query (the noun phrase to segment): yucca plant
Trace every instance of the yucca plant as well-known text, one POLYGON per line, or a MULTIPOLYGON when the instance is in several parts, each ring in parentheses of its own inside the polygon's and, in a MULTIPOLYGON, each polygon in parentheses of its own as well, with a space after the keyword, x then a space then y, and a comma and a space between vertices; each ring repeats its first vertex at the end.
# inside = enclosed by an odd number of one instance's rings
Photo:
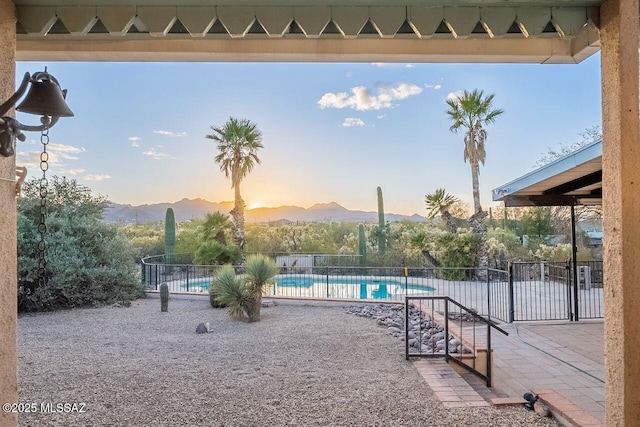
POLYGON ((263 292, 266 286, 273 282, 273 278, 277 275, 279 270, 275 261, 261 254, 256 254, 248 257, 245 264, 245 285, 252 301, 246 310, 249 322, 259 321, 260 317, 261 301, 263 292))
POLYGON ((217 271, 212 281, 210 293, 214 291, 217 295, 216 301, 227 306, 232 317, 239 319, 246 319, 249 323, 259 321, 262 295, 265 287, 272 283, 274 277, 278 272, 277 264, 271 259, 263 255, 257 254, 248 257, 245 264, 245 275, 241 277, 236 276, 234 269, 229 265, 224 266, 217 271))
POLYGON ((245 308, 248 303, 250 298, 246 290, 243 280, 236 276, 233 266, 225 265, 218 270, 213 277, 210 289, 210 298, 211 304, 215 307, 214 302, 220 306, 227 306, 232 317, 240 319, 244 318, 245 314, 245 308), (212 298, 215 293, 216 297, 212 298))

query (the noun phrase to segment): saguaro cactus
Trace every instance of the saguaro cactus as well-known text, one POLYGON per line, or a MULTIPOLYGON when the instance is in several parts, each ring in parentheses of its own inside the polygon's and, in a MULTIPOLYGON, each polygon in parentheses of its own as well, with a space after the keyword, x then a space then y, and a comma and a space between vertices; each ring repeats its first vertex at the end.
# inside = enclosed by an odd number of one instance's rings
POLYGON ((172 208, 167 208, 165 216, 165 263, 169 264, 173 263, 174 254, 175 246, 175 218, 174 213, 172 208))
POLYGON ((386 231, 384 213, 383 198, 382 191, 381 187, 377 187, 378 209, 378 226, 377 230, 378 238, 378 251, 380 255, 384 255, 386 251, 386 231))
POLYGON ((167 312, 168 310, 168 306, 169 294, 168 285, 164 282, 160 287, 161 312, 167 312))
POLYGON ((364 226, 361 222, 358 226, 358 237, 359 239, 358 252, 360 256, 360 266, 365 266, 366 262, 366 242, 364 226))

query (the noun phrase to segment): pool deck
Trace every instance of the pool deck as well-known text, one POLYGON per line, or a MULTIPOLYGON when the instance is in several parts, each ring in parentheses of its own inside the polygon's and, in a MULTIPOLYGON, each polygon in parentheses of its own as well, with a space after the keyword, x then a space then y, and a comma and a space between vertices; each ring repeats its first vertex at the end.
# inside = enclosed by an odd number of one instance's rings
POLYGON ((523 404, 523 393, 530 392, 537 395, 552 409, 553 414, 565 425, 592 427, 605 425, 605 393, 604 372, 603 321, 582 321, 578 322, 534 322, 500 325, 511 335, 492 334, 492 343, 494 363, 493 388, 487 388, 482 381, 470 374, 456 375, 452 368, 438 360, 420 360, 413 363, 441 401, 448 407, 461 407, 482 404, 478 396, 495 405, 523 404), (461 377, 467 381, 463 384, 459 381, 461 377), (470 386, 477 394, 470 393, 470 386))

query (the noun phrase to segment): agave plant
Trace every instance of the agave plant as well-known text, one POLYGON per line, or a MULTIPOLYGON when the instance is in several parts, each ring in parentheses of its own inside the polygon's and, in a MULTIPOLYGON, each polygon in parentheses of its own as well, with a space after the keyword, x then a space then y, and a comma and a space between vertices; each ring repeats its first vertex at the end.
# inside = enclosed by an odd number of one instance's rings
POLYGON ((259 254, 248 256, 245 265, 245 275, 241 277, 236 276, 234 269, 229 265, 224 266, 217 271, 212 281, 210 292, 216 293, 216 301, 227 306, 232 317, 240 319, 246 319, 249 323, 259 321, 260 317, 261 301, 263 291, 272 281, 278 270, 276 263, 268 257, 259 254))

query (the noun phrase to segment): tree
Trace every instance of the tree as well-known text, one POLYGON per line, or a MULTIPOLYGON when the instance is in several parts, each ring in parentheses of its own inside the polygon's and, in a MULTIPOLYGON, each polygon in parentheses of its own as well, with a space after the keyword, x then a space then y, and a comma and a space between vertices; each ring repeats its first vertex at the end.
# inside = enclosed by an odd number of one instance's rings
POLYGON ((464 160, 471 165, 474 212, 469 221, 474 231, 481 236, 476 255, 477 265, 480 269, 477 277, 482 280, 485 276, 481 271, 488 267, 487 226, 485 219, 488 213, 483 212, 480 201, 479 184, 479 172, 480 162, 484 165, 486 156, 485 145, 487 133, 484 127, 494 122, 496 118, 505 112, 501 109, 493 109, 494 94, 485 96, 482 90, 475 89, 471 92, 464 90, 463 94, 447 100, 449 107, 447 114, 453 123, 450 127, 451 132, 457 133, 461 128, 465 129, 464 144, 464 160))
POLYGON ((583 147, 598 141, 602 141, 602 132, 600 126, 594 125, 580 134, 583 140, 569 145, 563 144, 562 143, 559 149, 548 147, 548 151, 536 162, 535 166, 540 167, 550 163, 583 147))
POLYGON ((475 89, 471 92, 465 91, 460 95, 446 101, 450 108, 446 112, 452 122, 450 130, 456 134, 462 127, 465 131, 464 142, 464 160, 469 162, 472 170, 472 181, 474 205, 474 214, 482 211, 479 192, 479 163, 484 165, 486 156, 485 145, 487 134, 485 126, 494 122, 504 111, 500 109, 493 109, 494 94, 485 96, 482 90, 475 89))
POLYGON ((227 178, 231 178, 231 186, 235 191, 234 208, 231 212, 233 223, 234 240, 238 247, 244 252, 245 243, 244 216, 244 203, 241 197, 240 184, 260 161, 258 154, 259 149, 263 148, 261 141, 262 135, 256 124, 246 119, 231 118, 220 127, 211 127, 214 133, 206 135, 206 138, 216 141, 219 154, 215 157, 215 161, 227 178))
POLYGON ((65 178, 52 177, 47 184, 48 215, 46 219, 46 269, 38 272, 38 231, 40 219, 40 193, 38 180, 29 181, 23 186, 22 195, 18 200, 18 310, 23 311, 35 311, 117 303, 128 303, 144 294, 139 281, 135 276, 138 269, 135 264, 132 244, 115 226, 103 223, 102 218, 107 202, 103 196, 93 196, 88 188, 65 178))
POLYGON ((440 188, 431 193, 430 193, 425 196, 425 200, 428 218, 433 219, 439 214, 444 221, 447 228, 451 233, 455 233, 457 228, 455 221, 450 212, 452 206, 459 201, 456 197, 446 192, 444 188, 440 188))

